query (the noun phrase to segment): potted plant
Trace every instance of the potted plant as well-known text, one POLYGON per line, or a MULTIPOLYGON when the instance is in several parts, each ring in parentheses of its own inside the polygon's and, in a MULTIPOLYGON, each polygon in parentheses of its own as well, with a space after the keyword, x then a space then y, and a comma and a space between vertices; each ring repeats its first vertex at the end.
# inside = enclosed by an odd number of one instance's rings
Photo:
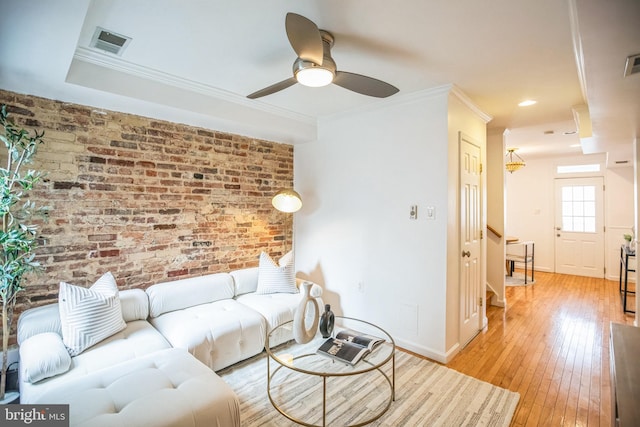
POLYGON ((625 241, 625 245, 629 250, 631 242, 633 238, 634 237, 630 234, 624 234, 623 237, 625 241))
POLYGON ((0 232, 0 301, 2 312, 2 368, 0 382, 0 403, 8 403, 17 399, 17 393, 5 396, 8 356, 8 345, 17 294, 24 289, 23 279, 27 274, 40 270, 41 266, 35 259, 35 250, 38 244, 37 237, 37 222, 33 223, 37 216, 46 216, 48 207, 36 208, 35 203, 27 198, 29 192, 42 177, 41 172, 33 170, 22 171, 22 167, 32 162, 39 144, 43 143, 44 132, 32 136, 25 130, 19 128, 9 120, 5 104, 0 109, 0 125, 3 131, 0 135, 0 139, 7 150, 0 158, 6 157, 6 164, 0 168, 0 216, 2 228, 0 232))

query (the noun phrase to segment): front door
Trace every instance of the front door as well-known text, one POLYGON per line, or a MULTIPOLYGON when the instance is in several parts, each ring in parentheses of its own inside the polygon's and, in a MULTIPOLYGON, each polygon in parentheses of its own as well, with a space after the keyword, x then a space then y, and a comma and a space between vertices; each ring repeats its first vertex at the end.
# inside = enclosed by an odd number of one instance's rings
POLYGON ((480 298, 482 294, 481 271, 482 250, 481 241, 481 196, 481 148, 462 133, 459 135, 460 153, 460 283, 460 344, 465 345, 478 333, 481 328, 480 298))
POLYGON ((599 177, 585 178, 555 179, 556 204, 555 227, 555 269, 557 273, 600 278, 604 278, 604 235, 603 178, 599 177))

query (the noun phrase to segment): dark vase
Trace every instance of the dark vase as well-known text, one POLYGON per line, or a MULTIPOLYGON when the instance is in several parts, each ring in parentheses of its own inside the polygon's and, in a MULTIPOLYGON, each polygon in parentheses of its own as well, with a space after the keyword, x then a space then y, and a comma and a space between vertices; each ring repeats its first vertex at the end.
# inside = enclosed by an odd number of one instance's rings
POLYGON ((325 304, 325 310, 322 314, 320 318, 319 325, 319 329, 321 333, 323 338, 329 338, 333 332, 334 326, 334 319, 335 321, 334 313, 332 312, 329 304, 325 304))

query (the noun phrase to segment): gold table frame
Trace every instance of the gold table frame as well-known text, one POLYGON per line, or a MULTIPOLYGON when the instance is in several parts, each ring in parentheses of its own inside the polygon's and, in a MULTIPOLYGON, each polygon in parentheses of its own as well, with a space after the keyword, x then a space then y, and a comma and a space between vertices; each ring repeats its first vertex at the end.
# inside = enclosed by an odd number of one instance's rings
POLYGON ((372 362, 367 359, 381 349, 377 346, 371 354, 366 356, 354 366, 352 371, 344 372, 329 370, 312 370, 295 367, 295 361, 312 357, 317 357, 326 360, 328 365, 335 363, 344 368, 347 364, 315 353, 319 343, 325 342, 318 332, 310 344, 298 344, 294 341, 288 345, 279 346, 272 349, 269 344, 269 337, 282 328, 291 328, 293 321, 286 322, 278 326, 266 334, 267 370, 267 392, 270 402, 278 412, 293 422, 310 427, 325 427, 327 411, 327 378, 360 375, 368 372, 377 371, 383 378, 385 384, 389 386, 389 398, 384 407, 377 413, 368 419, 344 427, 360 427, 371 423, 384 415, 395 400, 395 341, 385 330, 374 324, 359 319, 335 315, 336 331, 339 323, 356 322, 367 326, 369 331, 373 329, 378 335, 382 335, 385 340, 380 346, 387 346, 388 355, 380 360, 372 362), (274 377, 282 369, 288 369, 303 374, 322 378, 322 424, 311 424, 295 417, 282 408, 272 394, 272 381, 274 377), (293 348, 302 350, 301 354, 294 355, 292 361, 283 360, 275 353, 293 348), (391 374, 390 376, 382 369, 391 361, 391 374), (270 367, 272 363, 276 364, 275 370, 270 367))

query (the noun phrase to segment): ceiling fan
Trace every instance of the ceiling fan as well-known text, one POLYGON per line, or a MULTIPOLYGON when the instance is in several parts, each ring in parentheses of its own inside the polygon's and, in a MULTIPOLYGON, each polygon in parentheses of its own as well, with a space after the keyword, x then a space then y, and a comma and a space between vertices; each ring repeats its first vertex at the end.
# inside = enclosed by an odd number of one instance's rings
POLYGON ((254 99, 269 95, 289 87, 296 83, 314 87, 320 87, 333 83, 352 91, 365 95, 382 98, 389 97, 400 90, 392 85, 377 79, 358 74, 336 70, 336 62, 331 58, 331 48, 334 43, 334 37, 328 32, 320 29, 309 19, 294 13, 287 13, 285 23, 287 36, 292 47, 298 57, 293 64, 293 76, 287 79, 257 91, 247 96, 247 98, 254 99))

